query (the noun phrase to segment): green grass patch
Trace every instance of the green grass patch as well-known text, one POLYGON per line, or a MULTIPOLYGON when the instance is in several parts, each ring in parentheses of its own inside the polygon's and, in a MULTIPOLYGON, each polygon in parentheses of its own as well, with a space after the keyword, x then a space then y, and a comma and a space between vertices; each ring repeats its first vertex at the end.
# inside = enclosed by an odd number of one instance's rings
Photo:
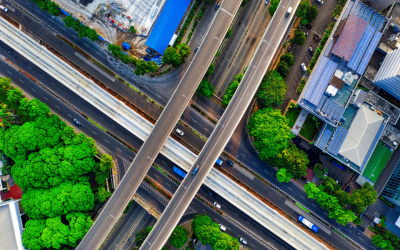
POLYGON ((320 123, 318 126, 317 123, 313 118, 315 116, 309 115, 308 115, 305 121, 301 130, 300 131, 300 135, 306 138, 307 140, 312 141, 317 133, 320 126, 320 123))
POLYGON ((94 121, 89 118, 88 119, 88 120, 99 128, 105 132, 107 132, 107 130, 102 127, 94 121))
POLYGON ((299 107, 293 107, 288 109, 285 115, 288 120, 288 125, 291 129, 293 127, 301 111, 301 108, 299 107))
POLYGON ((370 179, 371 181, 375 183, 379 176, 381 172, 385 166, 391 155, 391 151, 387 148, 385 147, 381 141, 379 141, 367 165, 363 173, 363 175, 370 179))
POLYGON ((310 211, 297 202, 295 204, 301 208, 303 210, 308 213, 310 213, 310 211))

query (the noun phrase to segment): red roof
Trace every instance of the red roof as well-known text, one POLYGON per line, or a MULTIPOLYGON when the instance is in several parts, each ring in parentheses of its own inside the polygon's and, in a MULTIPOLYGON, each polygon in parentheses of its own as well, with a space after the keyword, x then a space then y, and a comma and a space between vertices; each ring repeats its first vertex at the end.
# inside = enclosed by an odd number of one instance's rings
POLYGON ((352 14, 350 14, 342 30, 340 35, 333 48, 331 53, 332 53, 345 60, 349 61, 353 54, 365 30, 368 25, 368 22, 352 14))
POLYGON ((12 186, 9 191, 5 192, 7 193, 0 192, 1 199, 4 200, 10 198, 16 199, 21 199, 23 191, 20 189, 16 184, 12 186))
POLYGON ((310 181, 312 181, 312 179, 313 179, 315 175, 311 169, 307 168, 306 170, 306 174, 305 178, 310 181))

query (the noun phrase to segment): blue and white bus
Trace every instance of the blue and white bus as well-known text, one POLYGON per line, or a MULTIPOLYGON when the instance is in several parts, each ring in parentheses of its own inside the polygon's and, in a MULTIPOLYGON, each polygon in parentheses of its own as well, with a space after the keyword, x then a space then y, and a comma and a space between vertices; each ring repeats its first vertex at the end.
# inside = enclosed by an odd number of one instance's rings
POLYGON ((300 214, 298 217, 298 220, 308 227, 315 232, 318 232, 319 228, 312 223, 308 220, 302 216, 300 214))
POLYGON ((186 176, 186 173, 176 166, 174 166, 173 171, 179 175, 183 178, 187 177, 186 176))

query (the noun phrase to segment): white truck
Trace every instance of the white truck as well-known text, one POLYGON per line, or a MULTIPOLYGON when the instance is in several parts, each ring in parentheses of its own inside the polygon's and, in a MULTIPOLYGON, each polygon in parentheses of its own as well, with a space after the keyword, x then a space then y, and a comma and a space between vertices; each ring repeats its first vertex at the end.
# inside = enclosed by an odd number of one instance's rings
POLYGON ((286 13, 286 17, 290 15, 292 11, 292 7, 289 7, 286 13))

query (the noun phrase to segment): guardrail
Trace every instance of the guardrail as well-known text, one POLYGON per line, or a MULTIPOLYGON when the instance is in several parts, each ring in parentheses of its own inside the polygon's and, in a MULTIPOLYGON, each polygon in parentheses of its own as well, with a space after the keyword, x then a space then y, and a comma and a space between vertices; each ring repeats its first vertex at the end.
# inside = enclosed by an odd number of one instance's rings
MULTIPOLYGON (((0 39, 17 51, 26 58, 34 63, 40 68, 51 75, 60 82, 117 122, 139 138, 144 141, 152 130, 153 125, 88 79, 24 34, 19 31, 5 20, 0 17, 0 39)), ((218 171, 213 169, 206 179, 204 184, 215 190, 229 202, 237 207, 254 219, 256 221, 292 245, 302 249, 328 249, 312 237, 251 194, 218 171)), ((188 171, 196 159, 196 155, 181 145, 181 144, 169 137, 163 146, 160 152, 175 163, 188 171)))

